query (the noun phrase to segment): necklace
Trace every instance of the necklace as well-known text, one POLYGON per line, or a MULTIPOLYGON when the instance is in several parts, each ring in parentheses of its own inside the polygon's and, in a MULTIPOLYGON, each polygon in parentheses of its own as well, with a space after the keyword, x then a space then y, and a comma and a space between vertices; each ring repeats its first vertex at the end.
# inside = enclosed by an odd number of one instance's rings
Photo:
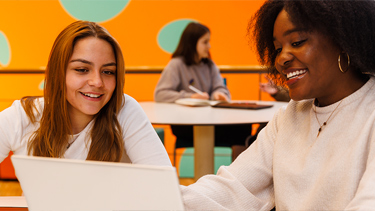
MULTIPOLYGON (((318 119, 316 110, 313 106, 314 110, 313 108, 315 114, 316 120, 317 118, 318 123, 320 126, 318 130, 317 138, 319 136, 321 131, 322 131, 323 127, 326 126, 328 121, 332 115, 340 105, 342 103, 343 99, 338 104, 336 107, 331 113, 325 122, 322 123, 324 124, 320 124, 319 119, 318 119)), ((316 106, 319 106, 319 102, 318 105, 316 106)))
POLYGON ((68 142, 67 149, 69 149, 72 144, 73 144, 80 134, 80 133, 73 135, 72 140, 71 142, 68 142))

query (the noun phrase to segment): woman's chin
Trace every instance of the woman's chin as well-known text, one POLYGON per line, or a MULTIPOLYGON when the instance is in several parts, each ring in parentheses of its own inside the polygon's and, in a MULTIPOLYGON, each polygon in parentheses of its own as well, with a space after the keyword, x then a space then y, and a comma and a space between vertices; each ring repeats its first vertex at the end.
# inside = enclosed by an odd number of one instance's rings
POLYGON ((298 94, 293 94, 291 91, 289 94, 290 98, 294 101, 299 101, 307 99, 307 98, 298 94))

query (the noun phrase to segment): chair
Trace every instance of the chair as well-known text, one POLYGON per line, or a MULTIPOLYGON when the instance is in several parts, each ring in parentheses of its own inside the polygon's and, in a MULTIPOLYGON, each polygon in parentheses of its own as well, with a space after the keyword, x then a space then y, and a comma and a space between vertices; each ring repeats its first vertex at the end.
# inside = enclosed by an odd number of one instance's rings
POLYGON ((156 132, 163 144, 164 144, 164 129, 162 128, 154 127, 154 128, 156 132))
MULTIPOLYGON (((245 145, 245 141, 248 136, 251 135, 252 128, 252 124, 245 124, 243 125, 223 125, 215 126, 215 147, 226 147, 231 149, 231 145, 245 145)), ((176 140, 174 150, 174 165, 176 165, 176 149, 181 148, 193 147, 193 126, 177 125, 171 125, 172 133, 176 136, 176 140)))
MULTIPOLYGON (((178 174, 180 178, 194 178, 194 148, 192 147, 187 147, 182 154, 180 159, 178 171, 178 174)), ((231 155, 232 151, 230 147, 215 147, 214 150, 214 173, 216 174, 221 165, 222 166, 227 166, 231 164, 232 160, 231 155)))

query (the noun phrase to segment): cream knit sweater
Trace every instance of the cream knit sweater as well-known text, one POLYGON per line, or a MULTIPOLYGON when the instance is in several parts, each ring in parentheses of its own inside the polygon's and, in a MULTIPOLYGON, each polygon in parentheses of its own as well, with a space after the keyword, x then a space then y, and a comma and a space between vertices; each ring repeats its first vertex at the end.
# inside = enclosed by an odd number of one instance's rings
POLYGON ((260 133, 257 140, 228 167, 221 167, 216 175, 207 175, 188 187, 182 186, 183 199, 187 210, 271 210, 275 205, 277 210, 375 210, 375 79, 371 78, 365 85, 342 101, 326 107, 315 107, 312 100, 306 100, 297 102, 292 100, 286 107, 281 109, 260 133), (317 136, 320 125, 334 112, 318 137, 317 136))

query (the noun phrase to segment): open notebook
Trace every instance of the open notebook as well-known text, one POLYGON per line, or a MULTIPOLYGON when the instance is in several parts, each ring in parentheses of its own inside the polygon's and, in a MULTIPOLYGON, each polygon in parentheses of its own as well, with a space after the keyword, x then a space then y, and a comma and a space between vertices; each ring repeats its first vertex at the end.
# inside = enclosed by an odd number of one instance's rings
POLYGON ((175 101, 176 104, 195 107, 193 106, 210 106, 218 108, 226 108, 247 109, 258 109, 269 108, 273 106, 274 105, 269 103, 264 102, 248 101, 232 101, 234 102, 218 101, 206 100, 191 98, 183 98, 175 101))
POLYGON ((224 101, 215 101, 199 99, 191 98, 182 98, 175 101, 176 105, 177 104, 188 106, 212 106, 224 101))
POLYGON ((50 210, 66 211, 75 210, 88 210, 92 211, 117 210, 183 210, 183 205, 180 193, 178 178, 174 167, 167 167, 140 165, 108 162, 88 161, 13 155, 11 158, 19 181, 27 202, 29 211, 50 210))

